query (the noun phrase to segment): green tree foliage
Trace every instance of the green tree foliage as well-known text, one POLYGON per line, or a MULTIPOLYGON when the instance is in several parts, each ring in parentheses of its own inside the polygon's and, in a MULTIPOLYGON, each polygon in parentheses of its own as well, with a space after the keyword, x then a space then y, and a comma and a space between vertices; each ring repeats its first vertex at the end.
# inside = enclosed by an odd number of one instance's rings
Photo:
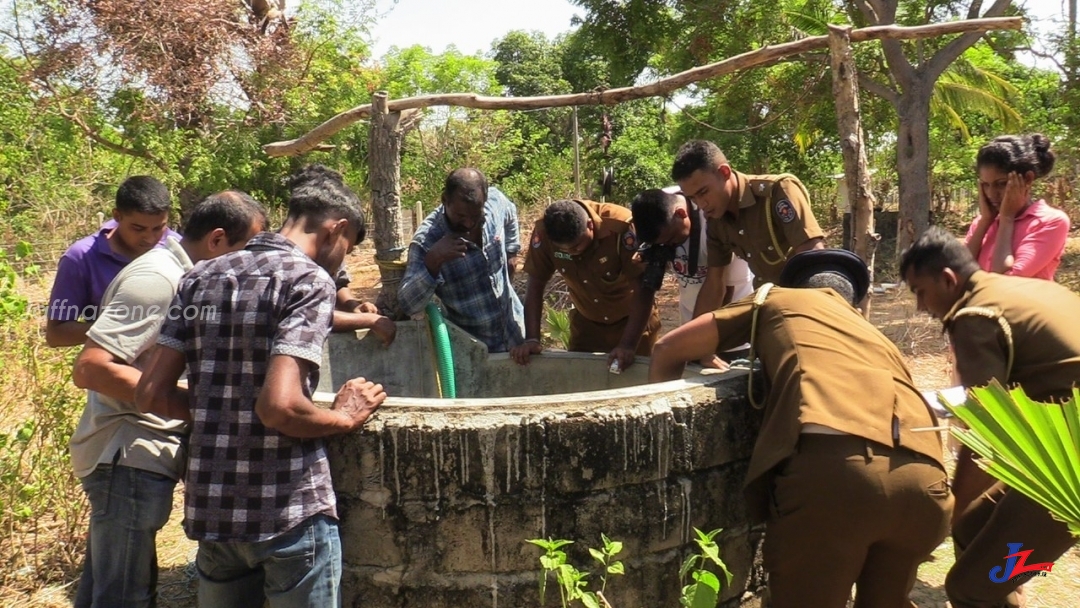
MULTIPOLYGON (((614 182, 607 198, 625 204, 640 190, 667 185, 671 157, 658 145, 667 141, 668 126, 664 118, 666 110, 658 100, 641 100, 611 107, 585 106, 578 108, 578 135, 581 152, 582 196, 597 199, 604 197, 603 180, 606 173, 614 174, 614 182)), ((598 53, 596 45, 579 29, 551 40, 539 33, 511 32, 494 43, 492 54, 498 64, 496 77, 509 95, 552 95, 603 89, 621 84, 612 60, 598 53)), ((571 109, 559 108, 545 111, 516 113, 514 119, 525 139, 537 143, 533 153, 521 156, 511 169, 518 174, 534 171, 538 164, 548 168, 572 165, 573 134, 571 109)), ((550 190, 549 199, 570 196, 572 191, 562 192, 550 190)))
POLYGON ((685 24, 681 17, 686 8, 683 4, 700 6, 706 11, 705 5, 719 5, 728 3, 696 2, 692 3, 674 2, 670 0, 571 0, 586 11, 580 30, 582 36, 599 55, 608 58, 610 65, 611 86, 626 86, 633 84, 643 69, 648 66, 656 55, 670 53, 672 42, 686 33, 685 24))
POLYGON ((527 32, 519 30, 510 32, 493 44, 493 58, 497 65, 495 74, 498 81, 505 89, 507 94, 513 96, 531 96, 565 94, 572 92, 572 85, 563 77, 562 50, 557 41, 549 41, 545 35, 539 32, 527 32))
MULTIPOLYGON (((29 26, 4 32, 11 48, 21 49, 22 56, 4 63, 26 87, 38 118, 67 126, 53 131, 55 138, 68 131, 81 158, 118 157, 96 165, 95 181, 113 185, 132 173, 153 173, 172 187, 183 207, 211 192, 227 188, 240 188, 269 203, 282 200, 282 177, 309 159, 270 159, 261 152, 261 144, 299 134, 347 104, 358 104, 373 88, 375 72, 361 63, 369 54, 362 37, 366 2, 351 6, 329 1, 302 3, 289 27, 253 25, 238 3, 220 0, 189 7, 186 2, 142 12, 108 1, 63 0, 40 6, 32 15, 13 15, 29 26)), ((350 132, 335 140, 336 148, 318 160, 345 170, 347 178, 362 185, 366 174, 348 168, 362 165, 364 138, 350 132)), ((62 150, 62 139, 49 149, 62 150)))
POLYGON ((128 165, 127 159, 99 149, 71 122, 56 114, 40 111, 41 94, 32 89, 24 77, 28 65, 24 60, 0 50, 0 150, 0 211, 6 219, 0 233, 5 242, 40 236, 44 227, 47 231, 57 224, 87 225, 99 209, 91 197, 105 189, 115 175, 128 165))
MULTIPOLYGON (((1007 31, 903 41, 882 41, 854 45, 862 90, 862 120, 871 159, 876 159, 877 179, 899 186, 909 211, 931 198, 925 181, 932 176, 935 197, 941 194, 936 185, 960 177, 958 154, 968 155, 971 143, 1001 132, 1048 129, 1021 121, 1026 77, 1019 73, 1014 50, 1029 46, 1028 33, 1007 31)), ((586 13, 579 32, 611 60, 611 72, 631 81, 657 74, 669 74, 803 36, 825 34, 827 23, 849 23, 856 27, 884 24, 915 25, 1007 13, 1009 2, 936 2, 885 0, 783 0, 779 3, 708 3, 685 0, 638 0, 634 1, 574 0, 586 13)), ((823 186, 841 169, 827 52, 808 53, 783 63, 695 84, 675 98, 684 109, 676 114, 672 147, 694 136, 714 140, 726 151, 737 168, 758 172, 793 171, 813 185, 823 186)), ((1075 34, 1064 33, 1061 40, 1075 40, 1075 34)))
POLYGON ((485 95, 497 93, 498 89, 495 73, 497 69, 495 62, 475 55, 465 55, 452 47, 437 55, 421 45, 415 45, 403 49, 393 48, 382 58, 383 67, 380 80, 380 89, 387 90, 392 98, 396 98, 438 93, 473 92, 485 95))

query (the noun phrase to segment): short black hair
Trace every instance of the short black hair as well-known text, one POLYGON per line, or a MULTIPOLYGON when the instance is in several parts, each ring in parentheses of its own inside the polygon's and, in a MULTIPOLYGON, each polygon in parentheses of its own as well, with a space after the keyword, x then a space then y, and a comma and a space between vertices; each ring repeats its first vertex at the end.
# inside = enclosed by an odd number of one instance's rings
POLYGON ((543 218, 543 224, 545 231, 552 242, 559 244, 572 244, 585 233, 589 219, 588 214, 580 204, 573 200, 559 200, 551 204, 546 208, 543 218))
POLYGON ((630 206, 637 240, 641 243, 653 243, 658 239, 661 231, 672 221, 676 204, 679 196, 660 189, 650 189, 641 192, 633 198, 630 206))
POLYGON ((154 177, 142 175, 136 175, 128 178, 121 183, 116 193, 115 208, 121 213, 141 213, 149 215, 155 215, 169 212, 171 208, 171 198, 167 187, 154 177))
POLYGON ((366 234, 366 221, 358 195, 346 185, 341 174, 320 164, 312 164, 303 168, 289 178, 288 185, 291 190, 288 206, 288 219, 305 221, 305 230, 311 230, 328 219, 344 219, 357 228, 356 244, 362 242, 366 234))
POLYGON ((1047 137, 1039 133, 1023 135, 1001 135, 981 147, 977 153, 976 164, 977 169, 987 165, 994 166, 1003 172, 1016 172, 1024 174, 1031 170, 1036 178, 1040 178, 1048 174, 1054 167, 1056 156, 1050 149, 1051 143, 1047 137))
POLYGON ((958 276, 965 279, 980 268, 978 264, 964 243, 940 226, 932 226, 917 239, 902 253, 900 264, 900 277, 905 278, 911 270, 916 275, 939 275, 946 267, 954 271, 958 276))
POLYGON ((717 145, 712 142, 704 140, 692 140, 683 144, 679 149, 676 154, 671 171, 671 178, 677 182, 688 177, 696 171, 701 170, 713 170, 717 167, 728 162, 726 157, 717 145))
POLYGON ((482 205, 487 202, 488 192, 488 182, 485 175, 479 170, 474 168, 459 168, 449 173, 445 181, 442 193, 442 203, 445 204, 452 200, 460 200, 475 205, 482 205))
POLYGON ((181 233, 185 239, 200 240, 215 229, 220 228, 224 230, 228 243, 233 246, 248 235, 251 228, 256 222, 260 222, 264 230, 268 228, 269 221, 264 207, 245 192, 234 190, 228 190, 209 195, 192 209, 183 226, 181 233))

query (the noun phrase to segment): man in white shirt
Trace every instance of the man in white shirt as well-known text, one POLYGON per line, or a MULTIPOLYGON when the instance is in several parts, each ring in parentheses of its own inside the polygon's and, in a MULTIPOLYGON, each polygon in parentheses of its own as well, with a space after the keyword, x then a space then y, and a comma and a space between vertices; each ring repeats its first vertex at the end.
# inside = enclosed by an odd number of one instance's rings
MULTIPOLYGON (((646 190, 636 196, 631 205, 638 247, 647 263, 651 261, 655 269, 664 260, 675 274, 679 285, 680 307, 680 323, 684 324, 691 320, 697 299, 708 270, 706 239, 706 217, 703 211, 681 194, 677 185, 661 189, 646 190)), ((753 275, 744 259, 733 257, 732 262, 725 267, 725 293, 722 304, 726 305, 753 293, 753 275)), ((744 345, 700 362, 703 366, 725 368, 727 362, 746 356, 750 345, 744 345)), ((645 288, 653 287, 652 298, 660 285, 656 283, 645 288)))

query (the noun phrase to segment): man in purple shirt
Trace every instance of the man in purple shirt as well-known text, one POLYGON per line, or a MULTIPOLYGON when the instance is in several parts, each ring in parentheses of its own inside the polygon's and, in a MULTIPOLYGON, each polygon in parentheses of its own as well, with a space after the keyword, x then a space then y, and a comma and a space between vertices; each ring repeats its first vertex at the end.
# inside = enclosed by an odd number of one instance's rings
POLYGON ((46 341, 52 347, 83 345, 87 332, 95 319, 105 290, 121 269, 137 257, 150 250, 169 235, 179 238, 178 234, 168 229, 167 224, 171 203, 169 191, 159 180, 148 176, 133 176, 123 182, 117 192, 112 222, 106 223, 96 234, 85 237, 72 245, 60 258, 47 312, 46 341))

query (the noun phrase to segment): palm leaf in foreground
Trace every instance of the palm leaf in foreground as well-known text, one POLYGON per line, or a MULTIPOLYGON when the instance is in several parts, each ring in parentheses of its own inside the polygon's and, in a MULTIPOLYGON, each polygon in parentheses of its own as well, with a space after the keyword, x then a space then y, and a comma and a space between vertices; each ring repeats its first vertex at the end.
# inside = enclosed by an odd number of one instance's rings
POLYGON ((1006 390, 996 380, 986 387, 971 389, 964 405, 953 405, 942 399, 942 403, 960 420, 967 425, 967 429, 952 427, 952 434, 981 457, 980 465, 992 476, 1047 508, 1054 517, 1066 523, 1074 536, 1080 536, 1080 392, 1075 388, 1071 399, 1063 403, 1042 403, 1033 401, 1019 388, 1006 390))

